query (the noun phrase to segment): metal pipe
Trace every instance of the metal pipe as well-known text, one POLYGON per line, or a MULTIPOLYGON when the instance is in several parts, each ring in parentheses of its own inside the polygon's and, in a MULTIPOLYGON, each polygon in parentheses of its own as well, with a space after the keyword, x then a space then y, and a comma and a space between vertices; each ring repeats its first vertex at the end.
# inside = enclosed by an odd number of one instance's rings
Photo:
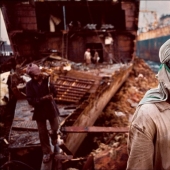
POLYGON ((64 30, 66 30, 67 29, 66 24, 66 19, 65 6, 63 6, 63 13, 64 25, 64 30))
POLYGON ((115 133, 127 133, 129 132, 129 128, 127 127, 100 127, 98 126, 94 127, 96 126, 86 127, 70 126, 66 126, 68 127, 62 127, 61 130, 62 132, 73 133, 91 133, 95 132, 95 133, 97 132, 102 133, 100 132, 115 133))

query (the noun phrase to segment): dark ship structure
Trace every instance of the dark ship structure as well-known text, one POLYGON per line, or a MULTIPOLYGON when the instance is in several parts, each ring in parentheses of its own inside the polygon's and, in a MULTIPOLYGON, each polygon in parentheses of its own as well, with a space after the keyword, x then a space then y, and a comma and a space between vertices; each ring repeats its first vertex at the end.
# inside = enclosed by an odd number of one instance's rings
POLYGON ((86 48, 90 48, 92 51, 97 50, 100 56, 100 62, 106 61, 109 53, 113 54, 115 61, 122 61, 124 62, 132 60, 134 52, 138 21, 139 1, 136 0, 132 1, 127 0, 123 1, 113 1, 109 0, 99 1, 73 1, 65 0, 61 1, 49 0, 36 0, 38 1, 30 0, 29 1, 23 0, 12 0, 14 1, 6 0, 1 2, 1 9, 5 22, 7 31, 14 54, 17 58, 18 63, 25 61, 25 63, 47 56, 51 53, 59 53, 64 58, 77 62, 83 62, 84 60, 83 56, 86 48))
MULTIPOLYGON (((6 27, 13 51, 13 58, 15 58, 17 75, 22 73, 28 63, 33 62, 42 67, 42 71, 46 72, 51 75, 51 79, 55 85, 58 92, 57 101, 59 109, 61 115, 68 115, 65 119, 61 119, 60 131, 63 133, 64 144, 62 148, 70 157, 65 157, 68 159, 76 158, 76 154, 82 144, 88 133, 103 132, 127 133, 129 127, 112 127, 94 127, 95 122, 104 108, 116 92, 128 77, 133 67, 133 61, 136 56, 136 47, 138 23, 139 5, 139 0, 96 0, 92 1, 84 0, 14 0, 1 0, 0 4, 6 27), (93 64, 89 66, 84 65, 84 53, 87 48, 90 48, 92 56, 96 50, 99 54, 100 58, 98 66, 93 64)), ((12 90, 17 99, 15 110, 14 118, 10 132, 9 141, 9 147, 11 151, 11 155, 10 159, 16 158, 34 166, 32 157, 28 159, 28 154, 33 155, 38 152, 34 151, 40 147, 36 123, 30 119, 32 109, 28 104, 21 86, 18 85, 19 83, 15 73, 13 75, 12 90)), ((45 165, 42 162, 41 169, 51 169, 52 162, 45 165)), ((37 161, 41 161, 41 157, 37 157, 37 161)), ((57 160, 54 165, 57 169, 57 160)))

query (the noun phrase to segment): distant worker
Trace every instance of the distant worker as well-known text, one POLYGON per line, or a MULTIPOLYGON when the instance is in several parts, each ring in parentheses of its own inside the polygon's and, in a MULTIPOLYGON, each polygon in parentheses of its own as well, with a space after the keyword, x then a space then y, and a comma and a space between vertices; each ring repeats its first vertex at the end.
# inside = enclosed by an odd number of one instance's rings
POLYGON ((100 59, 99 55, 97 51, 95 51, 93 59, 95 64, 98 64, 100 59))
POLYGON ((170 38, 162 45, 159 51, 159 56, 161 64, 160 68, 157 75, 159 83, 158 87, 147 91, 145 95, 139 104, 133 117, 129 132, 128 145, 129 156, 127 164, 127 170, 170 170, 170 131, 169 133, 170 127, 170 38))
POLYGON ((38 66, 34 64, 30 64, 27 68, 27 73, 31 78, 31 79, 26 85, 26 92, 28 103, 34 107, 33 121, 34 120, 36 120, 38 128, 40 141, 43 153, 43 162, 46 163, 50 161, 52 157, 53 153, 50 146, 49 140, 49 134, 52 139, 52 143, 54 146, 57 142, 57 137, 58 139, 57 133, 59 125, 58 119, 59 113, 57 106, 53 98, 54 97, 56 96, 56 91, 53 85, 49 81, 49 76, 44 76, 38 66), (47 129, 46 120, 49 120, 49 122, 51 126, 51 132, 50 135, 47 129))
POLYGON ((109 64, 113 64, 113 54, 114 53, 110 52, 108 54, 108 62, 109 64))
POLYGON ((87 65, 91 64, 91 58, 92 60, 90 49, 89 48, 85 51, 84 55, 84 59, 87 65))

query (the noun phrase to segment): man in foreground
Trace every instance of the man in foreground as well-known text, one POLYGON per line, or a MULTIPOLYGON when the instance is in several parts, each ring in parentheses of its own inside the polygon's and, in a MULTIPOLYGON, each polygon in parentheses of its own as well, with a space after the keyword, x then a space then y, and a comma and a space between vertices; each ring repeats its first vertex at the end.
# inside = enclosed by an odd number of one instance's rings
POLYGON ((34 120, 36 120, 38 128, 40 141, 43 153, 43 162, 46 163, 50 161, 52 157, 53 153, 50 146, 49 137, 49 133, 47 129, 46 120, 49 120, 51 127, 51 134, 52 144, 55 145, 57 141, 57 132, 59 124, 58 122, 58 118, 59 114, 57 106, 53 98, 55 95, 56 97, 56 91, 54 87, 50 82, 49 84, 49 76, 43 76, 38 66, 34 64, 30 64, 27 69, 27 73, 31 78, 31 79, 26 85, 26 92, 28 103, 34 107, 33 121, 34 120))
POLYGON ((159 84, 157 88, 148 91, 140 102, 133 117, 129 132, 128 145, 129 156, 127 164, 127 170, 170 170, 170 38, 162 45, 159 51, 159 56, 161 64, 160 69, 157 76, 158 76, 159 84))

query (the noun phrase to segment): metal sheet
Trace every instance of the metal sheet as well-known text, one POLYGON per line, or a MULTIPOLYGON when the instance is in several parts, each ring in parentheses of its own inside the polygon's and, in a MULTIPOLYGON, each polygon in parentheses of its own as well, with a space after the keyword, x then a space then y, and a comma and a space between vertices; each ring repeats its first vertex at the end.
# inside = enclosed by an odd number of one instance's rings
POLYGON ((83 97, 91 88, 94 83, 94 81, 92 80, 88 80, 76 78, 72 78, 65 76, 60 76, 55 83, 55 88, 57 89, 58 93, 56 100, 59 101, 67 102, 78 103, 83 97))

